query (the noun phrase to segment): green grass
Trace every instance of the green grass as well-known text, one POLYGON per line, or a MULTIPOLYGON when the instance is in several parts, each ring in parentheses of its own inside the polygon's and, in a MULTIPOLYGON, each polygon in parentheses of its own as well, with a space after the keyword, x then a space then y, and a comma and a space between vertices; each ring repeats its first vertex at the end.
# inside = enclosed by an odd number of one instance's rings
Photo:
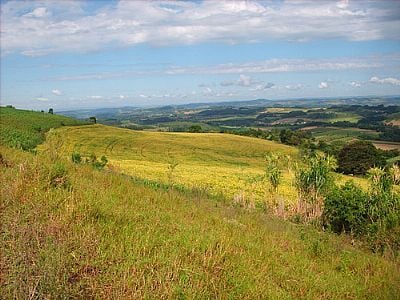
POLYGON ((328 111, 328 112, 332 112, 336 114, 337 115, 333 118, 321 120, 323 121, 330 122, 330 123, 337 122, 344 122, 346 121, 352 123, 357 123, 362 117, 359 115, 354 113, 346 112, 337 112, 333 110, 332 111, 328 111))
POLYGON ((318 127, 310 130, 314 137, 318 139, 330 142, 337 141, 347 142, 359 138, 364 137, 368 137, 369 139, 373 139, 378 137, 379 133, 375 131, 355 128, 344 128, 322 127, 318 127))
POLYGON ((306 226, 296 226, 253 210, 246 210, 222 204, 197 195, 149 187, 131 180, 129 177, 106 171, 97 171, 86 165, 74 165, 64 161, 70 188, 53 188, 48 183, 48 174, 54 163, 50 161, 48 153, 36 155, 0 146, 3 161, 0 170, 0 220, 0 294, 3 299, 83 298, 116 299, 137 298, 158 299, 163 298, 194 299, 396 299, 400 294, 400 262, 376 255, 350 245, 346 238, 316 231, 306 226))
POLYGON ((63 126, 80 125, 86 124, 84 122, 63 116, 31 111, 14 109, 15 108, 0 107, 0 141, 4 144, 14 147, 26 150, 34 149, 39 144, 43 142, 45 133, 51 128, 55 128, 63 126))

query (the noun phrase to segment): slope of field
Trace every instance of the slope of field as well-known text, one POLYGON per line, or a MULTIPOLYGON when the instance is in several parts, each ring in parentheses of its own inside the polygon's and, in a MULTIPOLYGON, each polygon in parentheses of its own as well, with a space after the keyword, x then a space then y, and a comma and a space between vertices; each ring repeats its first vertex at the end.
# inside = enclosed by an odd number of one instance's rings
MULTIPOLYGON (((189 188, 199 189, 216 196, 220 195, 226 198, 239 198, 244 201, 261 202, 269 196, 267 184, 263 177, 265 170, 265 161, 264 157, 267 152, 279 152, 295 159, 297 152, 296 148, 264 140, 227 134, 207 133, 192 134, 188 133, 175 133, 135 131, 99 125, 68 128, 61 128, 56 131, 64 141, 63 149, 65 155, 71 155, 74 151, 86 155, 94 153, 99 157, 105 154, 112 164, 127 174, 168 184, 182 185, 189 188)), ((292 184, 292 174, 285 172, 283 180, 283 187, 280 192, 287 199, 295 199, 295 194, 292 184)))
POLYGON ((14 109, 15 108, 0 107, 0 141, 12 147, 21 148, 25 150, 32 149, 44 141, 44 134, 51 128, 55 128, 63 126, 80 125, 86 124, 84 122, 63 116, 31 111, 14 109))
POLYGON ((366 137, 370 139, 378 138, 379 134, 377 131, 371 130, 362 129, 354 128, 348 128, 326 127, 312 127, 308 128, 304 128, 303 130, 309 130, 315 138, 319 140, 323 140, 329 142, 338 142, 336 141, 344 142, 348 142, 355 139, 362 137, 366 137))
MULTIPOLYGON (((260 213, 231 207, 208 199, 172 190, 154 189, 134 182, 129 177, 110 172, 93 170, 89 165, 74 165, 66 161, 51 161, 47 152, 34 155, 0 146, 1 159, 0 176, 0 294, 3 299, 151 299, 328 299, 396 299, 400 294, 400 262, 356 249, 342 237, 317 232, 306 226, 295 226, 260 213), (64 166, 64 172, 59 173, 67 187, 53 187, 50 174, 64 166)), ((93 134, 102 132, 107 137, 104 127, 77 128, 73 135, 78 140, 78 132, 93 129, 93 134)), ((137 133, 127 133, 127 137, 132 136, 131 147, 140 140, 140 135, 134 140, 137 133)), ((100 137, 85 141, 95 145, 100 137)), ((251 164, 252 156, 242 159, 251 164)), ((114 150, 118 156, 119 148, 116 144, 114 150)), ((240 149, 246 154, 251 150, 240 149)))

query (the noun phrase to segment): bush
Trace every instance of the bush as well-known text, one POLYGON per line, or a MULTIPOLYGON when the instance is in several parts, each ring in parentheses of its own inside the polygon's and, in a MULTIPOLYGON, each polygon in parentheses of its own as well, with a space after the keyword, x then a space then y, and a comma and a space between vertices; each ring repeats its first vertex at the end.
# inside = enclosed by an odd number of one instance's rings
POLYGON ((352 181, 348 181, 344 186, 334 188, 327 195, 324 202, 324 212, 323 216, 324 224, 330 228, 333 231, 337 233, 344 232, 352 232, 359 233, 363 232, 363 227, 366 221, 367 215, 368 194, 363 191, 362 189, 355 185, 352 181))
POLYGON ((365 192, 351 182, 347 182, 344 186, 332 190, 325 198, 323 218, 324 225, 338 233, 343 232, 351 232, 367 241, 370 247, 375 251, 382 251, 389 249, 395 256, 400 250, 400 209, 400 195, 393 186, 393 169, 386 170, 378 168, 374 168, 369 171, 371 187, 369 192, 365 192))

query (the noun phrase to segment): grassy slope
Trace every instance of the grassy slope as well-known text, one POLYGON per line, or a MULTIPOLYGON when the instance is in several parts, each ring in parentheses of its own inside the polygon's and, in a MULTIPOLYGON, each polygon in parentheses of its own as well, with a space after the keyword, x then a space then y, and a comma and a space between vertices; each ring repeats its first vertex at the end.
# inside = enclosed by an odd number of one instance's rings
MULTIPOLYGON (((63 137, 65 154, 70 155, 74 150, 87 155, 93 152, 98 156, 106 155, 108 159, 125 173, 139 177, 169 183, 180 184, 190 188, 198 188, 209 191, 213 195, 221 194, 228 198, 244 193, 246 198, 260 200, 264 200, 268 195, 266 187, 267 183, 262 178, 265 167, 264 154, 270 151, 283 153, 295 157, 297 153, 296 148, 264 140, 227 134, 207 133, 196 134, 186 133, 169 133, 134 131, 100 125, 85 127, 61 128, 56 131, 63 137), (179 163, 172 173, 169 168, 173 163, 179 163)), ((294 199, 295 193, 291 187, 292 177, 287 171, 284 175, 284 185, 281 191, 282 195, 289 199, 294 199)))
MULTIPOLYGON (((108 159, 124 173, 138 177, 165 183, 179 184, 191 188, 201 189, 217 196, 221 195, 226 198, 231 199, 240 195, 251 202, 263 203, 273 197, 268 190, 268 184, 263 177, 265 170, 265 162, 264 157, 267 152, 279 152, 291 156, 294 161, 298 152, 296 148, 269 141, 253 138, 226 134, 206 133, 197 134, 185 133, 169 133, 134 131, 100 125, 69 128, 61 128, 57 130, 64 140, 64 153, 69 156, 74 151, 88 155, 93 152, 98 156, 106 155, 108 159), (172 172, 168 169, 175 163, 179 163, 172 172)), ((293 173, 284 172, 282 185, 279 192, 290 203, 296 199, 296 192, 293 186, 293 173)), ((356 178, 350 178, 364 185, 366 184, 363 180, 356 178)), ((340 181, 349 177, 340 177, 340 181)))
POLYGON ((293 299, 396 299, 400 294, 400 264, 354 248, 339 237, 325 233, 319 233, 305 226, 295 226, 256 212, 233 208, 201 197, 173 191, 157 190, 135 183, 127 177, 104 171, 96 171, 87 166, 66 165, 71 189, 51 188, 47 183, 51 163, 46 152, 37 156, 0 146, 4 160, 0 170, 1 198, 0 203, 0 293, 5 299, 18 298, 98 298, 108 299, 139 298, 186 298, 293 299))
POLYGON ((51 128, 55 128, 63 126, 78 125, 84 124, 84 122, 63 116, 24 110, 13 109, 13 108, 0 107, 0 141, 3 143, 13 147, 21 148, 26 150, 35 148, 36 146, 44 141, 44 134, 51 128))

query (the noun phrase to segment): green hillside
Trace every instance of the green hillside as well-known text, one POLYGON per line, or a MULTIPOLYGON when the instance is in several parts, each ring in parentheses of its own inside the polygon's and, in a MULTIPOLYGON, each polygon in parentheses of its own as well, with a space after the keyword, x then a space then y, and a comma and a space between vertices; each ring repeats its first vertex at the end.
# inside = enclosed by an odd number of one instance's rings
MULTIPOLYGON (((103 299, 157 299, 161 298, 200 299, 396 299, 400 294, 400 260, 389 252, 384 255, 374 254, 346 235, 341 236, 319 231, 308 225, 296 225, 278 218, 262 210, 220 201, 218 195, 226 196, 241 190, 244 195, 256 196, 257 188, 267 189, 259 177, 264 171, 264 154, 269 151, 282 153, 295 160, 297 156, 296 148, 258 139, 222 134, 202 134, 143 132, 120 129, 100 125, 64 127, 50 116, 45 120, 34 113, 20 123, 17 117, 28 113, 15 111, 14 116, 8 114, 9 121, 24 136, 30 136, 35 125, 47 128, 62 126, 46 134, 46 142, 39 146, 36 154, 13 148, 2 139, 0 145, 0 294, 3 299, 50 299, 54 298, 103 299), (80 152, 84 158, 93 152, 99 157, 105 154, 111 161, 102 171, 87 164, 75 164, 70 161, 72 152, 80 152)), ((290 171, 284 177, 285 184, 283 194, 292 192, 290 171)))
POLYGON ((203 197, 172 190, 153 189, 114 172, 97 171, 88 166, 59 161, 51 162, 47 153, 36 155, 1 147, 2 158, 0 172, 1 192, 0 229, 0 292, 3 298, 99 298, 103 299, 154 298, 292 299, 395 299, 400 293, 400 263, 354 248, 345 238, 326 233, 320 233, 307 226, 296 226, 255 211, 228 206, 203 197), (54 186, 51 175, 62 164, 64 172, 56 172, 66 187, 54 186))
POLYGON ((16 109, 7 107, 0 107, 0 141, 5 144, 10 146, 27 150, 35 148, 36 146, 44 141, 44 134, 51 128, 55 128, 63 126, 82 125, 86 123, 72 118, 59 115, 16 109))

